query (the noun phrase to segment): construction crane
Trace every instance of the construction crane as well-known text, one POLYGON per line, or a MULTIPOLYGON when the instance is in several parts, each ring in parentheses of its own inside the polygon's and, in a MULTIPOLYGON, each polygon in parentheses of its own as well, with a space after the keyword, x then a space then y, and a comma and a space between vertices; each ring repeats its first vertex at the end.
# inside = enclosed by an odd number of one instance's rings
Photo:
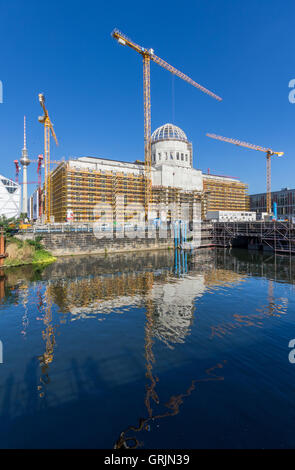
POLYGON ((20 168, 18 160, 14 160, 15 168, 15 182, 18 183, 19 183, 19 176, 20 168))
POLYGON ((58 141, 53 128, 53 125, 49 117, 48 112, 45 106, 45 99, 44 94, 41 93, 37 96, 39 97, 39 101, 44 113, 44 115, 38 118, 40 123, 44 124, 44 157, 45 175, 44 179, 45 183, 45 223, 50 223, 51 211, 51 192, 50 169, 50 132, 55 140, 56 145, 58 145, 58 141))
MULTIPOLYGON (((30 181, 25 183, 19 181, 19 175, 21 168, 18 160, 14 160, 15 168, 15 182, 19 184, 39 184, 39 174, 38 177, 38 182, 34 181, 30 181)), ((30 160, 30 164, 32 162, 36 162, 36 160, 30 160)), ((43 159, 43 156, 42 157, 43 159)), ((37 171, 38 173, 38 170, 37 171)))
POLYGON ((134 50, 142 55, 143 59, 143 80, 144 102, 144 143, 145 165, 145 177, 146 181, 145 190, 145 215, 147 221, 148 215, 148 209, 151 198, 151 108, 150 85, 150 61, 153 61, 173 74, 186 81, 203 92, 217 100, 222 101, 220 97, 210 91, 194 81, 186 75, 173 67, 165 61, 155 55, 153 49, 147 49, 138 45, 117 29, 112 31, 112 37, 118 41, 122 45, 131 47, 134 50))
POLYGON ((284 152, 276 152, 271 149, 252 144, 234 139, 221 136, 215 134, 211 134, 207 133, 206 135, 211 138, 222 141, 234 144, 235 145, 255 150, 263 152, 266 154, 267 174, 266 207, 268 214, 271 214, 271 157, 275 156, 280 157, 284 155, 284 152))

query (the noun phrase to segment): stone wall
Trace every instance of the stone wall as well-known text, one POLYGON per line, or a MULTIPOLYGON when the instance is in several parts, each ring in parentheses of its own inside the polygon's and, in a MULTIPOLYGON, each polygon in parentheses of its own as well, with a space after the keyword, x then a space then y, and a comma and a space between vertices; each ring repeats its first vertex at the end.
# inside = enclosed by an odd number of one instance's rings
POLYGON ((50 251, 55 256, 74 255, 97 254, 117 252, 143 251, 148 250, 154 250, 172 248, 174 245, 174 240, 171 238, 126 238, 113 238, 109 239, 105 238, 99 239, 90 232, 83 233, 75 232, 68 232, 63 233, 42 233, 42 243, 46 249, 50 251))
MULTIPOLYGON (((105 237, 99 238, 91 232, 68 231, 52 232, 47 231, 34 233, 30 232, 15 235, 22 240, 30 239, 32 240, 41 235, 41 242, 47 250, 55 256, 99 254, 122 252, 143 251, 174 248, 174 231, 168 228, 166 237, 158 230, 152 233, 141 233, 141 237, 135 236, 135 233, 123 237, 118 234, 118 237, 107 238, 109 234, 106 232, 105 237)), ((207 224, 202 224, 202 228, 195 234, 202 237, 201 246, 207 246, 212 243, 212 226, 207 224)))

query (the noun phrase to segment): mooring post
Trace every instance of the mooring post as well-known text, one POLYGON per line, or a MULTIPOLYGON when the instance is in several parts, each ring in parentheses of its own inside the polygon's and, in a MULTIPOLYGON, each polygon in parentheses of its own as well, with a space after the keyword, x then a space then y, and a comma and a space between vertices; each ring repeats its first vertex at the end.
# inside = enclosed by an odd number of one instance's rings
POLYGON ((174 236, 175 246, 175 250, 177 247, 177 222, 175 222, 174 225, 174 236))
POLYGON ((183 240, 183 221, 180 221, 180 245, 182 248, 183 240))
POLYGON ((175 250, 175 274, 177 274, 177 268, 178 270, 177 265, 177 250, 175 250))

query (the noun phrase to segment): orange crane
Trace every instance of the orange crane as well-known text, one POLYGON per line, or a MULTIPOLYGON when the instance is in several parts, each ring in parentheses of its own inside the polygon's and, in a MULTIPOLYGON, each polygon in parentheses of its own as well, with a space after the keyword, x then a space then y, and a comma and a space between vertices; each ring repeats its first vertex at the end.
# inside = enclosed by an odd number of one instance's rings
POLYGON ((112 37, 118 41, 122 45, 131 47, 134 50, 142 55, 143 59, 143 80, 144 102, 144 142, 145 164, 145 176, 146 180, 145 191, 145 214, 147 220, 148 214, 148 208, 151 198, 151 108, 150 85, 150 61, 153 61, 173 74, 186 81, 203 92, 217 100, 222 101, 220 97, 202 86, 183 73, 173 67, 165 61, 155 55, 153 49, 147 49, 135 43, 124 34, 115 28, 112 33, 112 37))
POLYGON ((41 93, 37 96, 39 97, 39 101, 44 113, 44 115, 38 118, 40 123, 44 124, 44 155, 45 159, 44 163, 45 171, 45 223, 50 223, 51 209, 51 192, 50 169, 50 132, 55 140, 56 145, 58 145, 58 141, 53 128, 53 125, 49 117, 48 112, 45 106, 45 99, 44 94, 41 93))
POLYGON ((271 149, 252 144, 234 139, 221 136, 215 134, 211 134, 207 133, 206 135, 211 138, 222 141, 234 144, 235 145, 255 150, 264 152, 266 154, 267 172, 267 188, 266 195, 267 193, 266 201, 266 205, 267 213, 270 214, 271 212, 271 157, 274 156, 280 157, 284 155, 284 152, 276 152, 271 149))

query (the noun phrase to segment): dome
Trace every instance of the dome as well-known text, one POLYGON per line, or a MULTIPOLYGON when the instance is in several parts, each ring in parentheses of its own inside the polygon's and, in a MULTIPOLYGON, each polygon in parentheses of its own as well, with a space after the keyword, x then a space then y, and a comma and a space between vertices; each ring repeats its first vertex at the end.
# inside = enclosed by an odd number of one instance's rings
POLYGON ((186 135, 183 130, 172 124, 168 123, 156 129, 153 133, 151 137, 151 142, 153 143, 164 140, 175 140, 179 141, 188 142, 187 136, 186 135))

